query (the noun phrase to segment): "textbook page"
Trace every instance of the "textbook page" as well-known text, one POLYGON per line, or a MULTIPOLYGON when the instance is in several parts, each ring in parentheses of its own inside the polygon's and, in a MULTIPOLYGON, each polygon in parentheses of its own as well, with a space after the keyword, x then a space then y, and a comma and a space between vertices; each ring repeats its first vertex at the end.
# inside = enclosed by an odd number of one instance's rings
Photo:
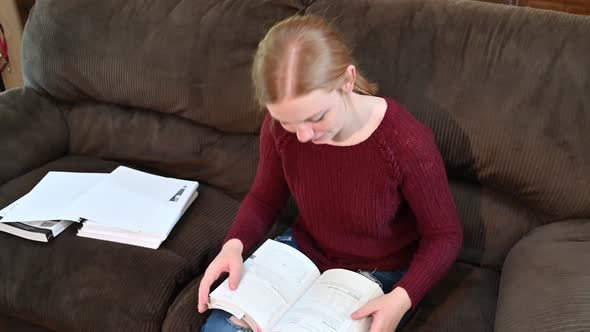
POLYGON ((323 273, 270 331, 275 332, 296 332, 300 331, 313 332, 365 332, 369 331, 371 320, 367 318, 355 321, 350 318, 351 314, 372 299, 384 294, 378 284, 355 272, 342 269, 331 269, 323 273))
POLYGON ((228 278, 210 294, 210 303, 209 308, 219 308, 230 312, 235 316, 243 319, 254 328, 259 327, 266 332, 288 309, 305 290, 320 274, 318 269, 307 257, 297 250, 285 244, 272 240, 268 240, 244 262, 243 273, 238 288, 234 291, 229 290, 228 278), (240 310, 232 310, 232 307, 240 310))
POLYGON ((89 190, 109 174, 103 173, 86 173, 50 171, 31 191, 14 203, 6 213, 0 222, 26 222, 33 221, 64 220, 77 221, 81 216, 69 210, 69 206, 73 200, 89 190))

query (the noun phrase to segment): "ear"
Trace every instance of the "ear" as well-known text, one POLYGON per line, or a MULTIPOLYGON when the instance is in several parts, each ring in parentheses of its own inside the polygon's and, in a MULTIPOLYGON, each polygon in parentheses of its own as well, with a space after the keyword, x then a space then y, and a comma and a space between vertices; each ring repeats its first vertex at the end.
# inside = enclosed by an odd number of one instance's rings
POLYGON ((345 74, 345 81, 343 87, 344 92, 347 93, 352 93, 354 89, 354 85, 356 77, 356 69, 354 65, 350 64, 346 69, 345 74))

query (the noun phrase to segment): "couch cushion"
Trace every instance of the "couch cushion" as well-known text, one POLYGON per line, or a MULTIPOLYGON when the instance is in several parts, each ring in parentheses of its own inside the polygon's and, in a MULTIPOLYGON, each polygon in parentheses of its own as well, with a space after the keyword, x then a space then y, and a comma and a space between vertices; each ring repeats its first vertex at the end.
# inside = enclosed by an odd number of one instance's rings
MULTIPOLYGON (((69 228, 49 243, 36 243, 0 232, 0 241, 3 249, 0 253, 0 312, 23 319, 60 331, 110 331, 115 330, 144 331, 160 331, 169 305, 178 293, 194 276, 202 271, 209 260, 216 253, 238 207, 238 202, 211 187, 203 186, 199 189, 200 195, 175 227, 169 237, 158 250, 77 237, 75 227, 69 228)), ((68 156, 11 181, 0 187, 0 206, 4 206, 27 191, 50 170, 109 172, 116 167, 117 163, 84 157, 68 156)))
POLYGON ((259 0, 253 1, 233 0, 229 1, 207 0, 196 1, 164 0, 146 3, 142 0, 125 1, 113 0, 93 1, 50 0, 37 1, 29 17, 23 36, 23 72, 26 84, 60 99, 71 101, 89 100, 145 108, 178 115, 222 130, 234 132, 255 132, 263 119, 252 98, 253 92, 250 88, 250 67, 258 42, 273 23, 296 13, 304 8, 311 0, 259 0))
POLYGON ((210 184, 235 197, 242 197, 249 189, 254 177, 258 160, 258 135, 244 134, 226 134, 214 129, 177 116, 134 108, 94 103, 83 103, 68 107, 64 105, 67 122, 70 129, 69 148, 71 154, 92 156, 103 159, 125 161, 160 171, 173 176, 196 180, 210 184))
POLYGON ((169 308, 169 310, 163 326, 163 332, 191 332, 200 331, 201 326, 203 325, 209 313, 199 314, 197 310, 196 310, 198 302, 198 291, 199 285, 202 279, 203 275, 200 275, 189 283, 179 294, 169 308))
POLYGON ((532 210, 528 209, 499 191, 494 189, 467 181, 451 180, 450 186, 462 224, 464 234, 462 250, 459 257, 460 261, 494 269, 500 272, 506 256, 512 247, 527 233, 542 222, 532 210))
POLYGON ((503 268, 496 320, 496 331, 502 332, 555 331, 590 331, 590 259, 590 220, 569 220, 555 223, 537 228, 524 238, 510 251, 503 268))
POLYGON ((432 331, 442 332, 463 331, 494 332, 494 319, 500 275, 498 272, 484 268, 480 268, 467 264, 458 263, 453 266, 445 278, 426 296, 418 307, 414 317, 403 331, 421 332, 432 331))
POLYGON ((7 181, 34 169, 65 154, 67 150, 68 130, 64 115, 61 111, 51 100, 40 95, 31 88, 19 88, 0 93, 0 185, 7 181))
POLYGON ((0 331, 4 331, 9 332, 13 331, 20 332, 55 332, 55 331, 36 325, 32 324, 29 322, 0 314, 0 331))

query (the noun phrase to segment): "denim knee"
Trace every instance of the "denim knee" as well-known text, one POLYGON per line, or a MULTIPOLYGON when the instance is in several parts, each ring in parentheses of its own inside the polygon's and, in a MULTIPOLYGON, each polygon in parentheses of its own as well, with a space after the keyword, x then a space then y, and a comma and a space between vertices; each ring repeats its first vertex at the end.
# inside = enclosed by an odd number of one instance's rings
POLYGON ((245 328, 234 323, 230 320, 232 316, 231 314, 221 310, 215 309, 207 319, 205 323, 201 329, 201 332, 252 332, 252 330, 248 328, 245 328))

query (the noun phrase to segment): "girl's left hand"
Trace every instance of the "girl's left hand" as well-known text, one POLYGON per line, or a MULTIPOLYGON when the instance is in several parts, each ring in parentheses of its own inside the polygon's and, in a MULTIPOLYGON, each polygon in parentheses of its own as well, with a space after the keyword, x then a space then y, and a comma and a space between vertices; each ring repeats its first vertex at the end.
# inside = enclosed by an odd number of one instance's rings
POLYGON ((396 287, 393 291, 370 301, 351 315, 352 320, 356 320, 361 319, 371 315, 374 317, 369 332, 393 332, 406 312, 411 308, 411 301, 406 291, 400 287, 396 287))

